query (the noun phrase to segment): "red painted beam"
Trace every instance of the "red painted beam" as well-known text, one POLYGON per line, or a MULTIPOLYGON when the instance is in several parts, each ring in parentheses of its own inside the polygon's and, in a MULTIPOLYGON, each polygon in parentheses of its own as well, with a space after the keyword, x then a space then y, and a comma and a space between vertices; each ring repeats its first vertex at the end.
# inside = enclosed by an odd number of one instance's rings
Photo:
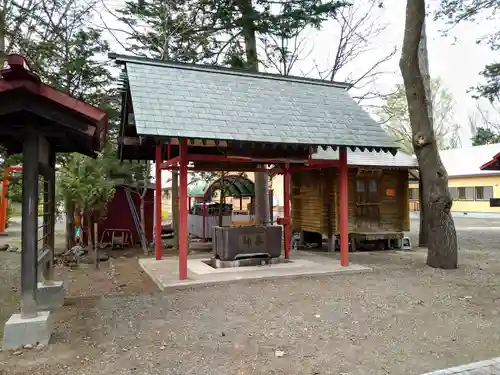
POLYGON ((188 244, 188 196, 187 192, 188 186, 188 148, 187 139, 182 139, 180 145, 179 181, 179 260, 179 280, 187 280, 187 270, 188 244))
POLYGON ((283 226, 284 228, 284 243, 285 259, 289 259, 291 238, 290 229, 290 190, 291 180, 289 171, 289 166, 287 163, 285 167, 286 172, 284 174, 284 215, 285 221, 283 226))
POLYGON ((176 165, 180 160, 180 156, 176 157, 175 157, 163 162, 160 165, 160 167, 163 171, 163 169, 167 169, 168 167, 176 165))
POLYGON ((162 217, 161 206, 162 184, 161 177, 162 171, 161 167, 162 159, 162 146, 158 145, 156 148, 156 161, 155 190, 156 199, 155 200, 155 219, 156 223, 155 228, 155 252, 156 260, 161 260, 163 254, 161 232, 162 234, 162 217))
POLYGON ((338 168, 341 164, 341 161, 339 160, 327 160, 317 159, 308 160, 308 161, 304 163, 309 166, 315 166, 313 165, 324 166, 338 166, 338 168))
POLYGON ((290 167, 290 172, 292 173, 301 172, 299 171, 314 170, 324 168, 338 168, 340 167, 339 163, 336 163, 332 164, 320 164, 306 165, 294 166, 290 167))
POLYGON ((349 265, 349 257, 348 253, 349 249, 348 214, 348 173, 347 154, 346 150, 339 150, 340 168, 340 200, 339 204, 340 208, 340 254, 341 266, 346 267, 349 265))
MULTIPOLYGON (((282 169, 276 168, 267 169, 265 168, 232 168, 228 169, 224 168, 225 173, 226 172, 262 172, 282 174, 284 173, 282 169)), ((213 168, 195 167, 188 167, 188 171, 200 171, 213 172, 218 170, 213 168)), ((171 166, 164 168, 164 170, 179 170, 179 167, 175 166, 171 166)))
MULTIPOLYGON (((262 172, 273 173, 282 174, 284 173, 282 169, 278 168, 268 168, 270 169, 262 168, 235 168, 225 169, 224 167, 224 171, 229 172, 262 172)), ((194 171, 206 171, 211 172, 215 170, 212 168, 195 167, 191 167, 187 170, 194 171)))
POLYGON ((216 155, 194 154, 189 154, 189 161, 214 161, 229 162, 248 163, 271 164, 277 164, 289 162, 292 163, 301 163, 310 162, 310 160, 306 159, 273 158, 269 159, 263 158, 256 158, 248 157, 230 156, 216 155))

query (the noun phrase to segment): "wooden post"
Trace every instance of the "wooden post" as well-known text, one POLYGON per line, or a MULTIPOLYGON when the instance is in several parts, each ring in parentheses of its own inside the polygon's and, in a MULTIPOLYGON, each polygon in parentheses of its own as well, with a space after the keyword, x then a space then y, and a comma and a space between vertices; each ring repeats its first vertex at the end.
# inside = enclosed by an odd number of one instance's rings
POLYGON ((172 178, 171 183, 172 189, 171 193, 172 221, 172 228, 174 231, 174 247, 177 251, 179 248, 179 231, 178 233, 179 227, 179 174, 177 170, 172 170, 172 178))
POLYGON ((188 174, 188 148, 187 139, 182 139, 180 143, 179 184, 179 239, 178 237, 179 245, 179 279, 183 280, 187 279, 187 268, 188 246, 188 201, 187 190, 188 180, 187 182, 188 174))
POLYGON ((285 166, 283 188, 284 194, 284 243, 285 259, 289 259, 291 238, 290 231, 290 189, 291 181, 289 169, 289 165, 288 162, 285 166))
POLYGON ((0 215, 0 233, 1 233, 5 232, 7 220, 7 195, 9 179, 9 167, 5 166, 4 165, 4 169, 2 185, 0 215))
POLYGON ((269 215, 270 221, 269 219, 268 225, 273 225, 274 223, 274 201, 273 203, 274 197, 274 193, 273 189, 268 189, 269 207, 269 215))
POLYGON ((340 200, 339 204, 340 218, 340 254, 341 266, 346 267, 349 265, 349 254, 348 256, 349 248, 348 211, 348 175, 347 152, 345 148, 339 150, 340 168, 340 200))
POLYGON ((205 197, 203 197, 202 204, 202 221, 203 219, 202 226, 202 232, 203 242, 205 242, 207 241, 206 232, 206 218, 207 214, 206 207, 206 201, 205 197))
POLYGON ((161 260, 163 254, 161 232, 162 234, 162 210, 161 203, 162 185, 161 176, 162 172, 160 166, 162 162, 162 148, 159 144, 156 148, 156 156, 155 165, 156 169, 155 180, 156 180, 155 187, 155 197, 156 195, 155 204, 155 252, 156 260, 161 260))
POLYGON ((44 273, 44 283, 51 283, 54 279, 55 247, 55 222, 56 218, 55 213, 56 207, 55 200, 56 202, 55 187, 55 162, 56 156, 52 147, 49 151, 49 157, 48 164, 43 176, 44 182, 43 193, 43 220, 44 248, 49 250, 50 252, 48 265, 44 273))
POLYGON ((22 318, 33 318, 37 316, 37 309, 36 298, 38 275, 38 245, 37 241, 38 235, 38 194, 39 182, 38 184, 39 172, 38 166, 39 160, 39 139, 34 129, 30 129, 23 143, 23 174, 22 181, 23 185, 22 218, 21 287, 21 314, 22 318))

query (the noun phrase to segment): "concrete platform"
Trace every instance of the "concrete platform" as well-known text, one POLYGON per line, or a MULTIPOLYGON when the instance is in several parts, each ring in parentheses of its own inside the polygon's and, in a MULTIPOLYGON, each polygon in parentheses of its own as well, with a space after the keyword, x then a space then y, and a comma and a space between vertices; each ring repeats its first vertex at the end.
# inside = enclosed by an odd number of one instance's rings
POLYGON ((161 291, 172 290, 225 283, 231 283, 239 281, 302 277, 322 275, 332 275, 348 273, 355 273, 371 271, 371 268, 361 265, 351 263, 348 267, 341 267, 337 259, 309 253, 301 251, 291 253, 291 262, 260 266, 250 266, 234 268, 214 268, 205 263, 211 256, 200 254, 190 256, 188 260, 188 279, 183 281, 178 280, 178 257, 172 257, 158 261, 153 258, 140 259, 139 263, 142 268, 158 286, 161 291))
POLYGON ((52 311, 58 308, 63 306, 64 302, 64 288, 63 281, 53 281, 49 283, 43 283, 39 282, 37 286, 37 307, 39 311, 52 311))
POLYGON ((52 333, 53 319, 52 314, 48 311, 44 311, 42 312, 38 312, 37 316, 33 318, 23 319, 20 314, 13 314, 6 323, 4 328, 3 343, 2 350, 12 350, 22 348, 28 345, 32 347, 43 346, 48 345, 52 333))
POLYGON ((439 370, 422 374, 423 375, 449 375, 453 374, 460 375, 496 375, 500 374, 500 357, 497 357, 490 360, 482 361, 463 365, 446 369, 439 370))

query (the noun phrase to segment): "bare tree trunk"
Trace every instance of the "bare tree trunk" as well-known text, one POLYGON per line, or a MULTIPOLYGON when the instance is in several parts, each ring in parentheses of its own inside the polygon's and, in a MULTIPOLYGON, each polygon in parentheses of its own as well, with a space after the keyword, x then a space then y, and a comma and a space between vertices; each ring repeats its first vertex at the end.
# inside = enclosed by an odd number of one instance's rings
POLYGON ((0 2, 0 70, 2 69, 6 58, 6 2, 2 0, 0 2))
POLYGON ((427 247, 428 245, 428 226, 426 225, 425 216, 425 211, 423 195, 423 187, 422 180, 420 177, 419 182, 419 194, 420 212, 420 216, 419 221, 420 219, 419 234, 419 247, 427 247))
POLYGON ((172 171, 172 182, 171 180, 172 186, 172 227, 174 231, 174 245, 176 249, 178 249, 179 239, 179 224, 178 226, 179 220, 179 201, 178 178, 178 171, 172 171))
MULTIPOLYGON (((425 20, 422 28, 421 37, 419 45, 418 56, 419 65, 425 91, 427 103, 427 109, 431 126, 434 130, 433 111, 432 103, 431 82, 427 44, 426 27, 425 20)), ((420 213, 419 242, 419 247, 428 247, 428 227, 426 222, 425 213, 426 212, 423 200, 423 189, 422 178, 419 181, 419 191, 420 213)))
POLYGON ((221 175, 220 179, 221 183, 221 187, 219 201, 218 220, 218 226, 222 227, 223 225, 223 206, 225 203, 225 196, 224 192, 225 188, 225 184, 224 184, 226 173, 221 171, 221 175))
MULTIPOLYGON (((258 72, 258 60, 256 34, 254 20, 254 15, 255 11, 252 4, 252 0, 238 0, 238 6, 242 15, 242 32, 245 43, 245 51, 248 71, 258 72)), ((254 204, 256 225, 266 225, 270 222, 269 209, 269 188, 268 184, 269 178, 268 173, 264 172, 255 172, 255 197, 254 204)), ((259 167, 263 167, 261 164, 259 167)))
POLYGON ((224 209, 223 211, 223 206, 225 202, 225 197, 224 192, 222 189, 220 192, 219 206, 218 219, 218 226, 222 227, 223 225, 223 215, 224 209))
POLYGON ((423 204, 426 210, 425 217, 429 231, 427 264, 432 267, 447 269, 457 268, 458 264, 456 231, 450 211, 452 203, 448 188, 448 177, 439 154, 434 133, 428 111, 426 92, 419 65, 419 45, 425 18, 425 0, 407 0, 406 21, 400 66, 404 82, 412 131, 414 149, 420 166, 420 177, 422 181, 423 195, 423 204))

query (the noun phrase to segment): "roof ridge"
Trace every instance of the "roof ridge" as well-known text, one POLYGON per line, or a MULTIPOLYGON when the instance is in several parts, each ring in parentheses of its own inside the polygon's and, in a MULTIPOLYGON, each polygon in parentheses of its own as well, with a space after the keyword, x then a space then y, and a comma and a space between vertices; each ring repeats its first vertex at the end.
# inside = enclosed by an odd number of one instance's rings
POLYGON ((176 69, 190 70, 208 72, 219 74, 223 74, 239 76, 244 76, 252 78, 270 79, 274 80, 300 83, 317 85, 334 87, 343 89, 347 89, 352 86, 346 82, 328 81, 320 79, 294 76, 285 76, 277 74, 264 72, 251 72, 240 69, 217 66, 218 65, 198 64, 155 59, 145 57, 121 55, 114 53, 109 53, 108 58, 115 60, 119 64, 133 63, 152 66, 165 67, 176 69))

